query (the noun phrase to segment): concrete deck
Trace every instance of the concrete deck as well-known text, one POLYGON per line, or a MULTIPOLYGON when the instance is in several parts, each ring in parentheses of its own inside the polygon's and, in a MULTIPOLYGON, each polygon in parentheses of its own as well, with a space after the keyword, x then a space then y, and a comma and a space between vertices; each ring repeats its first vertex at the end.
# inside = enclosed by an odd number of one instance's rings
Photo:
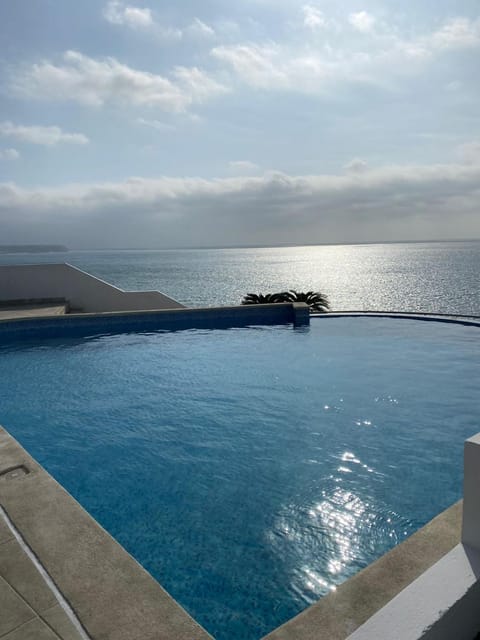
POLYGON ((161 587, 5 430, 0 427, 0 638, 7 640, 76 640, 80 639, 131 640, 211 640, 211 636, 198 625, 161 587))
POLYGON ((1 514, 0 515, 0 637, 5 640, 59 640, 84 640, 42 575, 1 514))

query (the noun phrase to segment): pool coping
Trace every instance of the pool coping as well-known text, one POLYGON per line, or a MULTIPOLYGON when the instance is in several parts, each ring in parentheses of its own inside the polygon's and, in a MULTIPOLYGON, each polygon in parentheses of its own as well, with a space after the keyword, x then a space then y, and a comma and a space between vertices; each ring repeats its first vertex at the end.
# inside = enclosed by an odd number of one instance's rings
POLYGON ((344 311, 340 312, 331 312, 324 314, 312 314, 310 317, 314 319, 349 318, 374 317, 382 318, 415 320, 429 322, 436 322, 454 324, 459 324, 467 326, 480 326, 480 316, 446 314, 397 312, 393 311, 344 311))
POLYGON ((34 319, 25 317, 0 320, 0 337, 1 341, 35 338, 52 338, 73 336, 77 337, 95 334, 155 330, 222 329, 238 327, 291 324, 295 327, 307 326, 310 321, 309 307, 304 303, 280 303, 282 304, 245 305, 226 307, 190 308, 158 310, 144 310, 73 314, 39 317, 34 319))
POLYGON ((343 318, 364 318, 369 317, 414 320, 457 324, 480 327, 480 316, 382 311, 341 311, 310 315, 308 306, 304 303, 276 303, 270 304, 152 310, 143 310, 85 313, 74 313, 36 317, 21 317, 0 319, 0 342, 22 339, 62 337, 79 337, 97 334, 157 330, 169 331, 195 329, 220 329, 291 324, 295 327, 303 327, 311 324, 311 319, 324 320, 343 318))
POLYGON ((422 574, 461 542, 462 502, 460 500, 434 518, 423 527, 358 573, 348 579, 327 595, 265 636, 262 640, 338 640, 344 640, 422 574))

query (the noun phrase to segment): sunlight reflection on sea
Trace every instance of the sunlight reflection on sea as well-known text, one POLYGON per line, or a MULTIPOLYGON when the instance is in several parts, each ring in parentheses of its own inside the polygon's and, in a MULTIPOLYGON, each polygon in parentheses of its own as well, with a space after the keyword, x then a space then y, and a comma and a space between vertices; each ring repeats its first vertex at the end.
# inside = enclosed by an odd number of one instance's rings
POLYGON ((135 290, 157 289, 164 292, 188 306, 238 305, 247 292, 272 292, 293 288, 301 290, 319 290, 327 294, 334 310, 391 310, 448 313, 480 314, 480 288, 478 278, 480 271, 480 242, 470 242, 380 244, 201 250, 128 251, 74 251, 64 254, 36 254, 0 255, 0 264, 35 262, 69 262, 124 289, 135 290))

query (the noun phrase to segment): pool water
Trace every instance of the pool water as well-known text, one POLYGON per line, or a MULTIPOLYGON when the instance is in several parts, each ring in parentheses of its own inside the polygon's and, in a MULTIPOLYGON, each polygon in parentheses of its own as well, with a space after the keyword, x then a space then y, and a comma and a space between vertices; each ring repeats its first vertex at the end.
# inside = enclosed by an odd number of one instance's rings
POLYGON ((90 338, 4 345, 0 349, 0 421, 161 584, 218 640, 256 640, 306 607, 419 528, 461 496, 463 440, 480 430, 480 356, 479 327, 399 319, 328 317, 312 320, 311 327, 299 330, 286 327, 102 335, 90 338))

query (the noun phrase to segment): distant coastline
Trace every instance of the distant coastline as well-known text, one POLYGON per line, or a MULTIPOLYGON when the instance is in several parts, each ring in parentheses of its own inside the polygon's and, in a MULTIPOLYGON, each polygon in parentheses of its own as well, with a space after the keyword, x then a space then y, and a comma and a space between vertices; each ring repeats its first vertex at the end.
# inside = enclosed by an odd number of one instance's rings
POLYGON ((46 253, 63 252, 67 252, 70 250, 63 245, 32 244, 34 245, 0 245, 0 254, 33 253, 46 253))
POLYGON ((388 240, 378 241, 310 243, 302 244, 289 243, 269 244, 243 244, 200 246, 141 247, 121 247, 69 248, 64 245, 48 244, 10 245, 0 245, 0 255, 13 254, 23 254, 62 253, 68 252, 81 253, 110 252, 161 252, 184 251, 216 251, 238 249, 300 249, 304 247, 339 247, 352 246, 397 245, 444 244, 456 243, 461 244, 476 244, 480 242, 480 238, 456 238, 452 239, 388 240))
POLYGON ((252 244, 197 246, 193 245, 189 246, 153 247, 102 247, 77 249, 80 251, 95 252, 123 251, 178 251, 205 250, 209 251, 214 250, 243 249, 276 249, 311 247, 352 246, 386 245, 431 244, 466 243, 476 243, 480 242, 480 237, 478 238, 470 238, 464 239, 460 238, 448 239, 412 240, 394 240, 351 242, 305 243, 301 244, 295 243, 259 244, 252 244))

